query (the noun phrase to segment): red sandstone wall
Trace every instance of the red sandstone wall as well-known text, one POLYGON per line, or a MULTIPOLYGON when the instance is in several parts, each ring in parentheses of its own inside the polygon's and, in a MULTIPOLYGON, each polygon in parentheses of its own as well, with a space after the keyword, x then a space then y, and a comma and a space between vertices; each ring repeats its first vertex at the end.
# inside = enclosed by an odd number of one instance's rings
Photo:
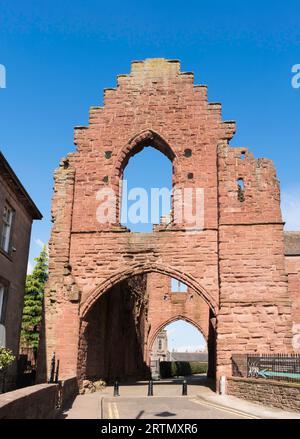
POLYGON ((159 331, 165 326, 173 321, 181 319, 193 324, 199 329, 204 337, 208 340, 209 324, 209 307, 199 295, 189 288, 187 293, 171 293, 171 278, 155 273, 149 273, 147 277, 147 289, 149 301, 148 318, 150 325, 148 340, 148 350, 151 351, 153 343, 159 331))
POLYGON ((286 256, 285 260, 286 264, 286 271, 288 275, 288 288, 290 297, 292 301, 292 318, 293 346, 295 353, 300 353, 300 256, 286 256))
POLYGON ((95 214, 98 204, 95 194, 102 187, 113 187, 118 193, 120 176, 126 163, 126 155, 130 150, 130 156, 140 149, 140 143, 146 138, 144 143, 162 149, 157 139, 150 133, 153 131, 163 138, 170 147, 175 157, 173 162, 174 168, 173 182, 176 187, 195 186, 204 188, 207 195, 205 199, 205 227, 217 228, 217 184, 216 151, 217 143, 220 138, 231 138, 235 128, 221 123, 221 105, 207 103, 207 87, 194 85, 193 73, 180 73, 180 62, 157 59, 132 63, 130 75, 119 75, 117 89, 106 89, 104 93, 104 107, 91 107, 89 126, 75 128, 75 142, 78 150, 71 158, 72 166, 76 167, 76 181, 73 217, 73 231, 99 230, 103 228, 96 220, 95 214), (185 157, 184 152, 187 147, 192 150, 192 157, 185 157), (193 179, 188 179, 188 173, 193 173, 193 179), (84 211, 85 221, 81 220, 84 211), (109 152, 108 157, 104 152, 109 152))
POLYGON ((232 352, 291 352, 291 303, 287 288, 287 281, 285 269, 284 252, 283 227, 280 208, 279 186, 272 162, 264 159, 256 160, 247 151, 243 161, 240 157, 241 150, 234 150, 223 144, 219 146, 219 189, 220 211, 219 237, 220 275, 220 310, 218 318, 218 355, 219 373, 228 373, 232 352), (239 177, 244 179, 244 201, 239 201, 236 181, 239 177))
POLYGON ((76 152, 63 161, 56 173, 53 206, 54 224, 50 246, 50 275, 46 297, 46 329, 48 359, 54 349, 60 358, 63 377, 73 375, 77 368, 79 323, 99 297, 113 285, 131 275, 154 271, 180 279, 207 301, 217 314, 217 350, 219 374, 230 374, 230 357, 232 352, 275 350, 279 352, 290 349, 290 304, 284 267, 282 226, 279 202, 279 189, 274 168, 270 162, 265 160, 256 161, 248 152, 242 164, 239 157, 240 150, 229 148, 228 142, 234 134, 235 123, 222 123, 220 104, 208 104, 206 87, 194 86, 192 73, 179 73, 179 62, 163 60, 148 60, 132 64, 131 74, 118 76, 118 88, 105 90, 105 107, 91 107, 89 126, 75 129, 76 152), (109 187, 117 190, 128 158, 150 143, 172 159, 174 168, 173 182, 176 187, 204 187, 205 201, 205 229, 202 233, 188 234, 184 232, 185 224, 172 225, 171 230, 157 231, 151 234, 132 234, 117 226, 105 227, 96 221, 96 210, 99 203, 95 195, 100 188, 109 187), (237 197, 236 178, 245 178, 245 200, 242 204, 237 197), (185 148, 192 149, 192 157, 186 157, 185 148))

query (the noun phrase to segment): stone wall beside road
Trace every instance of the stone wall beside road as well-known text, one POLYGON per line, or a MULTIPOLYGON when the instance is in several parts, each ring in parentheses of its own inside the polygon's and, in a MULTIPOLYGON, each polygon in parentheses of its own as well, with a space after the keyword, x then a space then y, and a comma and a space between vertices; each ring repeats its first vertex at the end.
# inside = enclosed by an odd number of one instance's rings
POLYGON ((27 387, 6 393, 0 395, 0 419, 52 419, 56 418, 62 409, 72 402, 73 398, 78 394, 78 386, 76 376, 63 381, 58 384, 47 384, 45 383, 27 387))
POLYGON ((300 383, 291 383, 268 380, 260 379, 254 379, 235 377, 227 378, 227 394, 240 398, 259 403, 268 406, 281 408, 281 409, 300 412, 300 383))

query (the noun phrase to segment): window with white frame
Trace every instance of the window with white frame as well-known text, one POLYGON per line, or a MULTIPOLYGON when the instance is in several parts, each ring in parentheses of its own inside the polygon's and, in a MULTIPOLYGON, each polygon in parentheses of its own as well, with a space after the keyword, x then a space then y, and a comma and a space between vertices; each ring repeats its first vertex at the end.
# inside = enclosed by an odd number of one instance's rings
POLYGON ((9 252, 11 236, 12 228, 13 215, 14 213, 13 209, 7 204, 4 206, 3 217, 2 231, 1 238, 1 247, 5 252, 9 252))
POLYGON ((177 280, 178 279, 171 278, 171 292, 174 293, 186 293, 188 289, 187 285, 177 280))

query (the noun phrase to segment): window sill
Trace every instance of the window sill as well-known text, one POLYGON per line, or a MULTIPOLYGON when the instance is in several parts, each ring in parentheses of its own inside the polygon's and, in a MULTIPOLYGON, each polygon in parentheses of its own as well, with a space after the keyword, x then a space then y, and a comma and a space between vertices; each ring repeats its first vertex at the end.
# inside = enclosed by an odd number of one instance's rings
POLYGON ((1 248, 0 249, 0 254, 4 256, 11 262, 13 261, 12 256, 12 255, 1 248))

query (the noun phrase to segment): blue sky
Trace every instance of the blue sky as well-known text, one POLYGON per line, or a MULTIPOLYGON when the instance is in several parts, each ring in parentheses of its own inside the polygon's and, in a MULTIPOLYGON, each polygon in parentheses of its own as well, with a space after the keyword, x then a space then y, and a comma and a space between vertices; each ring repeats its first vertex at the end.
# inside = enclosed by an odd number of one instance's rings
MULTIPOLYGON (((30 260, 40 252, 40 243, 48 241, 50 226, 50 203, 52 192, 52 174, 61 157, 74 150, 73 141, 73 126, 87 124, 89 106, 102 104, 103 88, 115 86, 117 74, 129 73, 131 60, 158 57, 181 59, 183 71, 195 71, 195 83, 208 84, 209 101, 223 103, 223 118, 237 120, 237 133, 231 145, 249 147, 256 156, 272 158, 275 162, 282 185, 285 216, 290 229, 300 227, 300 196, 299 159, 300 125, 299 120, 300 90, 291 87, 292 66, 300 63, 299 43, 300 39, 300 2, 296 0, 285 2, 278 0, 223 0, 157 1, 116 1, 104 2, 92 0, 80 1, 0 0, 0 63, 6 67, 7 87, 0 90, 0 148, 44 215, 44 221, 34 223, 30 260)), ((151 154, 147 161, 147 173, 157 172, 159 156, 151 154)), ((139 176, 133 169, 133 184, 139 185, 139 176)), ((162 185, 165 180, 164 165, 161 165, 162 185)))
POLYGON ((205 339, 201 333, 196 327, 191 324, 181 320, 169 324, 163 329, 167 329, 168 343, 168 350, 171 351, 176 350, 179 352, 193 352, 201 350, 207 349, 207 345, 205 339))

